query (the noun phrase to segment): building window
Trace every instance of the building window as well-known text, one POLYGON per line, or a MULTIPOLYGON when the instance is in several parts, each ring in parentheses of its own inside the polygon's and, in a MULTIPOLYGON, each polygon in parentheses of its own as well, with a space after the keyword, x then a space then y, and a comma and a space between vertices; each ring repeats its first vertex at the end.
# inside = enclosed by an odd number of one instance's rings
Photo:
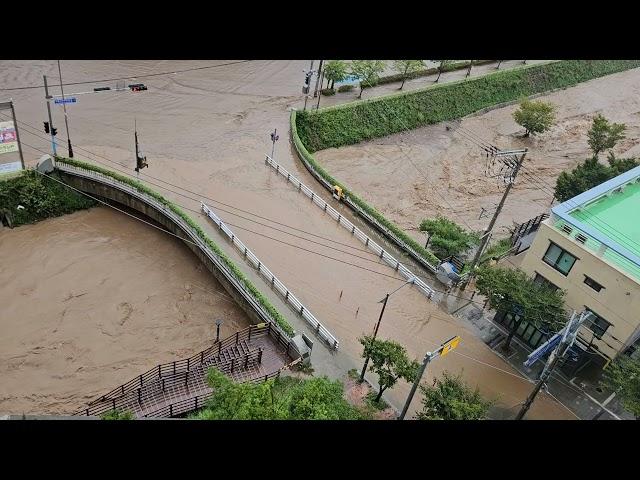
POLYGON ((548 264, 561 273, 566 276, 570 271, 576 260, 576 257, 575 257, 557 245, 551 242, 543 258, 543 261, 548 264))
POLYGON ((591 312, 593 316, 585 321, 585 326, 591 330, 594 334, 596 338, 601 339, 603 335, 611 325, 610 323, 589 309, 586 309, 586 311, 591 312))
POLYGON ((598 292, 604 288, 604 287, 597 282, 591 278, 585 275, 584 283, 593 289, 598 292))
POLYGON ((537 272, 535 272, 536 274, 534 278, 534 283, 540 284, 546 286, 546 287, 555 291, 559 289, 559 287, 558 287, 537 272))

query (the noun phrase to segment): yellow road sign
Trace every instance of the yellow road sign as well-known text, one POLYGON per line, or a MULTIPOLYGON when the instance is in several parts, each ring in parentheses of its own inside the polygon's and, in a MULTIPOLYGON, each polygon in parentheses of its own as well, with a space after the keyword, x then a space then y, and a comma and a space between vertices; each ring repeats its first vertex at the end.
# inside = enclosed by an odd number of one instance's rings
POLYGON ((444 356, 457 347, 461 339, 458 335, 449 340, 444 344, 443 345, 440 354, 440 356, 444 356))

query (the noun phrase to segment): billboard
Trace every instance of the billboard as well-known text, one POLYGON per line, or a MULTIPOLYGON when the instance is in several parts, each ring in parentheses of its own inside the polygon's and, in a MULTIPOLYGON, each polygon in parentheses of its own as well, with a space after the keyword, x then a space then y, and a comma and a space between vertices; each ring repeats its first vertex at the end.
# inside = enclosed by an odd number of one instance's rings
MULTIPOLYGON (((0 121, 0 175, 19 171, 23 169, 23 164, 22 153, 19 141, 19 134, 15 122, 15 115, 12 102, 0 102, 0 110, 10 110, 12 120, 6 121, 0 121)), ((3 114, 5 118, 10 116, 7 114, 3 114)), ((3 117, 1 120, 5 120, 3 117)))
POLYGON ((0 122, 0 154, 15 152, 19 151, 16 132, 15 127, 13 121, 7 121, 3 122, 0 122))

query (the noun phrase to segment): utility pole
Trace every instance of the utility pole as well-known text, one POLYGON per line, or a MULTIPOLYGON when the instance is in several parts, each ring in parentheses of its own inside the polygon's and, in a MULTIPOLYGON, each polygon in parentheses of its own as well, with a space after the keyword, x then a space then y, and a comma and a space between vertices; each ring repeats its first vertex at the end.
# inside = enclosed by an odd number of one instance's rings
MULTIPOLYGON (((523 151, 518 151, 515 153, 522 153, 516 164, 509 182, 493 216, 488 227, 484 233, 481 242, 471 263, 468 279, 460 286, 461 291, 465 289, 471 277, 483 251, 488 241, 491 232, 501 211, 525 157, 528 149, 525 148, 523 151)), ((492 155, 498 156, 514 155, 513 151, 496 152, 492 155)))
POLYGON ((324 60, 320 60, 320 61, 317 74, 317 78, 315 87, 314 92, 314 99, 318 94, 318 88, 320 81, 320 77, 322 70, 324 60))
POLYGON ((559 360, 564 357, 569 349, 573 344, 577 335, 577 331, 584 322, 592 313, 588 311, 583 312, 577 320, 575 310, 562 332, 562 338, 555 349, 551 353, 536 385, 534 389, 526 400, 522 408, 514 420, 522 420, 525 415, 533 403, 542 386, 546 383, 559 360))
POLYGON ((73 152, 69 134, 68 115, 67 115, 65 99, 62 79, 61 72, 60 60, 58 60, 58 66, 60 82, 61 92, 63 102, 63 106, 65 122, 66 129, 68 140, 68 149, 69 157, 73 159, 73 152))
POLYGON ((51 96, 49 95, 47 79, 46 75, 43 75, 45 94, 46 101, 49 120, 49 126, 51 135, 52 149, 53 156, 56 157, 57 155, 56 150, 55 133, 54 126, 51 113, 50 102, 51 96))
POLYGON ((308 72, 304 72, 306 73, 305 81, 305 85, 303 87, 303 92, 305 95, 305 102, 304 106, 303 111, 306 111, 307 102, 309 97, 310 80, 312 75, 313 75, 313 70, 314 60, 311 60, 311 62, 310 67, 308 72))
MULTIPOLYGON (((385 310, 388 299, 391 294, 387 293, 383 301, 383 305, 378 321, 374 330, 373 338, 372 340, 376 339, 377 334, 382 317, 385 310)), ((369 361, 371 357, 367 356, 360 376, 360 382, 364 381, 365 372, 369 361)))
POLYGON ((316 106, 316 110, 320 109, 319 108, 320 99, 321 99, 322 84, 324 77, 324 71, 322 70, 320 74, 321 75, 320 82, 320 90, 318 93, 318 98, 316 106))

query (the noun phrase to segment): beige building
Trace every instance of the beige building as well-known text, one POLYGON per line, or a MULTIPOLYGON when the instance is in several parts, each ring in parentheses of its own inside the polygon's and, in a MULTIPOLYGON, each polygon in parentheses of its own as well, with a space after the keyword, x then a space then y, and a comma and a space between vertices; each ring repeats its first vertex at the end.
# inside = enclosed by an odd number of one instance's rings
MULTIPOLYGON (((586 309, 595 313, 595 319, 581 326, 574 349, 573 373, 591 363, 605 365, 622 352, 637 358, 640 354, 640 166, 600 185, 553 208, 550 217, 541 223, 533 241, 519 266, 536 280, 566 291, 565 303, 568 308, 581 312, 586 309)), ((533 348, 545 340, 532 337, 536 342, 525 339, 533 348)), ((508 315, 498 320, 506 325, 511 321, 508 315)), ((522 338, 527 331, 520 329, 518 336, 522 338)))

